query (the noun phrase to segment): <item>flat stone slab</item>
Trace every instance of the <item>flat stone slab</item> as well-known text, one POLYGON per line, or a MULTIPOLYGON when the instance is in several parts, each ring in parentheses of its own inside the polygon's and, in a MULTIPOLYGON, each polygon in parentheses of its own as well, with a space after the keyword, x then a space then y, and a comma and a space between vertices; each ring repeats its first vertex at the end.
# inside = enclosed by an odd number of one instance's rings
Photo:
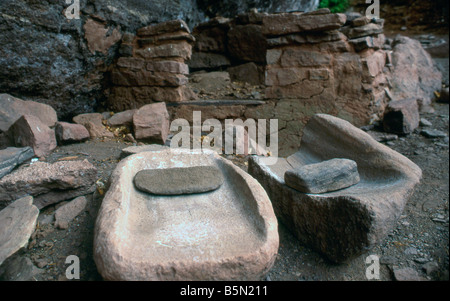
POLYGON ((157 195, 178 195, 200 193, 212 191, 217 189, 222 185, 224 180, 221 171, 213 166, 196 166, 192 167, 180 167, 165 169, 152 169, 139 171, 134 178, 134 183, 137 189, 146 192, 157 195))
POLYGON ((151 145, 132 146, 122 149, 121 154, 121 158, 125 158, 125 157, 143 152, 152 151, 158 151, 168 149, 168 147, 163 145, 155 144, 149 144, 151 145))
POLYGON ((333 159, 318 163, 305 165, 297 168, 286 171, 284 178, 286 185, 302 192, 318 194, 346 188, 356 184, 360 181, 357 165, 355 161, 347 159, 333 159))
POLYGON ((34 152, 31 147, 17 148, 13 147, 9 147, 3 150, 0 150, 0 179, 6 175, 10 172, 18 165, 29 159, 34 158, 34 152))
POLYGON ((26 246, 31 235, 34 232, 39 212, 38 208, 32 204, 33 200, 32 196, 28 196, 15 201, 5 208, 0 211, 0 266, 4 260, 22 248, 26 246))
POLYGON ((184 149, 168 149, 163 151, 145 152, 130 156, 120 162, 111 176, 111 185, 103 200, 96 222, 94 237, 94 259, 99 272, 105 280, 180 280, 261 280, 272 266, 277 254, 279 242, 277 221, 267 194, 258 182, 245 172, 217 154, 209 150, 192 151, 184 149), (134 176, 142 170, 162 170, 176 168, 188 168, 198 166, 205 167, 213 166, 222 172, 224 180, 222 185, 217 189, 207 193, 167 196, 153 195, 137 190, 133 183, 134 176))
POLYGON ((413 194, 415 186, 420 182, 422 175, 421 169, 406 157, 373 139, 370 135, 339 118, 324 114, 317 114, 305 125, 299 151, 287 158, 278 158, 275 165, 273 158, 252 156, 249 161, 249 173, 258 180, 268 193, 278 218, 294 233, 301 243, 310 247, 334 262, 344 262, 359 255, 383 241, 387 235, 395 226, 409 197, 413 194), (286 171, 304 166, 330 160, 334 158, 346 158, 356 162, 360 179, 359 183, 341 190, 319 194, 309 194, 300 192, 286 185, 284 178, 286 171))

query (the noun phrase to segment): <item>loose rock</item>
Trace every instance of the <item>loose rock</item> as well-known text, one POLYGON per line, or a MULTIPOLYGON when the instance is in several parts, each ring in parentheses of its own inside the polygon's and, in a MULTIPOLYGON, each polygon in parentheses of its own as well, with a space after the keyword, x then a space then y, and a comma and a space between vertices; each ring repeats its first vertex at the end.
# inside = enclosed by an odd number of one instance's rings
POLYGON ((11 172, 16 166, 34 157, 34 151, 31 147, 19 148, 10 147, 0 151, 0 180, 4 176, 11 172))
POLYGON ((97 179, 97 169, 87 160, 81 161, 60 161, 52 164, 43 162, 36 162, 31 165, 26 167, 22 167, 0 179, 0 204, 15 200, 28 194, 34 196, 34 204, 40 209, 51 204, 57 203, 64 200, 71 199, 81 195, 85 195, 93 191, 95 188, 94 184, 97 179))
POLYGON ((297 190, 307 193, 311 193, 318 194, 330 191, 334 191, 352 186, 358 183, 360 179, 355 161, 346 159, 333 159, 314 164, 307 165, 286 171, 284 178, 287 185, 297 190))
POLYGON ((2 210, 0 212, 0 266, 4 261, 4 260, 22 248, 26 246, 31 235, 35 229, 36 223, 39 213, 38 208, 32 204, 34 199, 30 196, 28 196, 17 200, 2 210))

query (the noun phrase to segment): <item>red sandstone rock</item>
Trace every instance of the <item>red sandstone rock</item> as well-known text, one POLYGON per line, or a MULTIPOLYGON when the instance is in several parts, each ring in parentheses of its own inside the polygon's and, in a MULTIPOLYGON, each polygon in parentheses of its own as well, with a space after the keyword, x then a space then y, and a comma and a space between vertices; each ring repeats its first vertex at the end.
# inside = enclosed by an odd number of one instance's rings
POLYGON ((405 100, 392 101, 388 104, 383 120, 383 126, 385 131, 389 133, 400 134, 409 134, 413 132, 419 125, 420 118, 418 104, 416 99, 403 99, 405 100))
POLYGON ((57 144, 54 130, 51 129, 43 123, 42 123, 38 117, 31 115, 23 115, 10 127, 7 134, 14 142, 15 146, 29 146, 33 148, 36 156, 40 157, 44 157, 48 155, 56 148, 57 144))
POLYGON ((88 131, 83 125, 79 124, 73 124, 65 122, 58 122, 55 128, 55 132, 58 143, 71 142, 83 141, 89 139, 90 135, 88 131))
POLYGON ((120 41, 122 35, 118 29, 114 28, 110 34, 110 28, 105 27, 103 24, 93 20, 94 19, 88 19, 84 25, 85 37, 87 41, 88 47, 91 53, 100 52, 106 55, 110 47, 120 41))
POLYGON ((273 14, 267 15, 262 18, 262 33, 267 36, 282 35, 293 33, 308 31, 321 31, 338 29, 346 23, 346 16, 343 14, 301 14, 283 13, 281 14, 273 14))
POLYGON ((155 142, 159 143, 164 144, 167 138, 169 131, 169 115, 165 103, 156 103, 143 106, 133 115, 133 123, 136 140, 142 140, 155 142))
POLYGON ((0 202, 8 202, 31 194, 34 198, 33 203, 40 209, 51 204, 57 203, 64 200, 70 199, 93 192, 92 188, 95 188, 94 184, 97 179, 97 169, 87 160, 81 161, 61 161, 51 164, 39 161, 34 163, 29 166, 23 166, 0 179, 0 202))

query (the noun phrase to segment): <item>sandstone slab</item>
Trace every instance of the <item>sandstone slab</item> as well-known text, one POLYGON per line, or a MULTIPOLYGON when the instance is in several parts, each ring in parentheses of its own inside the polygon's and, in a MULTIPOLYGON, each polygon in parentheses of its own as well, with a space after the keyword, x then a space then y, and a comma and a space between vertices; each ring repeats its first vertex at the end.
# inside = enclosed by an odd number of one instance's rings
POLYGON ((305 165, 297 168, 286 171, 284 178, 286 185, 302 192, 307 193, 317 194, 334 191, 341 189, 347 188, 358 183, 360 180, 356 162, 348 159, 331 159, 318 163, 305 165))
POLYGON ((32 204, 34 199, 30 196, 28 196, 15 201, 5 208, 0 211, 0 265, 9 257, 22 248, 26 246, 31 235, 34 232, 39 212, 38 208, 32 204))
POLYGON ((273 158, 251 157, 249 161, 249 173, 255 177, 266 190, 271 200, 278 218, 291 230, 302 243, 316 250, 332 261, 343 262, 355 257, 383 241, 387 235, 395 226, 407 201, 422 177, 422 170, 407 158, 384 145, 375 141, 370 135, 339 118, 324 114, 317 114, 306 124, 298 152, 287 158, 279 158, 274 165, 273 158), (284 180, 284 175, 287 170, 310 164, 319 163, 334 158, 347 158, 357 162, 360 183, 341 190, 319 194, 305 194, 287 186, 284 180))
POLYGON ((15 167, 25 161, 34 157, 34 151, 31 147, 19 148, 9 147, 3 150, 0 150, 0 180, 4 176, 11 172, 15 167))
POLYGON ((134 178, 134 183, 137 189, 146 192, 157 195, 181 195, 208 192, 218 189, 223 183, 223 177, 221 172, 215 166, 195 166, 193 167, 178 167, 167 169, 158 170, 158 169, 143 170, 138 172, 134 178))
POLYGON ((272 266, 277 253, 279 241, 277 229, 277 221, 267 195, 258 182, 246 173, 212 151, 194 151, 178 149, 170 149, 163 151, 139 153, 121 161, 112 175, 110 189, 105 196, 97 218, 94 235, 94 259, 102 278, 109 280, 260 280, 272 266), (218 189, 207 193, 172 196, 156 196, 138 191, 133 184, 133 177, 142 169, 159 169, 196 166, 214 166, 222 171, 225 183, 218 189))
POLYGON ((97 169, 87 160, 81 161, 59 161, 52 164, 44 162, 36 162, 28 166, 23 166, 0 179, 0 204, 8 203, 12 201, 31 194, 34 198, 33 203, 40 209, 46 206, 93 192, 92 188, 95 188, 94 184, 97 179, 97 169))

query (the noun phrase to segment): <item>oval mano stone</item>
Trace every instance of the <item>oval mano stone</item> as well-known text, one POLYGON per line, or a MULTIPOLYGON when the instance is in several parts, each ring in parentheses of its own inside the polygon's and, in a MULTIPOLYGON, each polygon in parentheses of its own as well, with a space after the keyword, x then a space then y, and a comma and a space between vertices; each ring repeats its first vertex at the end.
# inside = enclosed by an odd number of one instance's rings
POLYGON ((217 168, 213 166, 194 166, 196 167, 157 169, 140 170, 134 177, 134 183, 137 189, 149 193, 159 195, 177 195, 199 193, 215 190, 223 184, 224 179, 221 171, 217 168))

